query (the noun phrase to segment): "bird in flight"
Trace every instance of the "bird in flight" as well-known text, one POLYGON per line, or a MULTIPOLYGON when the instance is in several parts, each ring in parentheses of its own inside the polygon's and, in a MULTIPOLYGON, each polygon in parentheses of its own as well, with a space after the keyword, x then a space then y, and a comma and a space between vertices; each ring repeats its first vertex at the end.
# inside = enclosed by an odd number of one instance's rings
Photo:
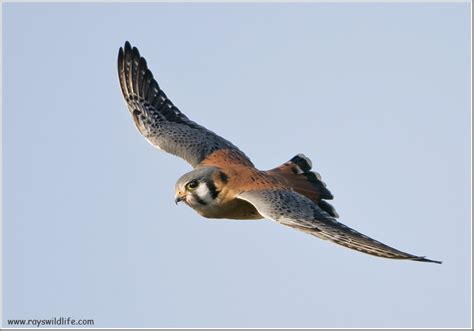
POLYGON ((155 147, 182 158, 195 168, 177 180, 175 202, 182 201, 206 218, 216 218, 250 220, 266 218, 348 248, 379 257, 437 263, 441 262, 410 254, 393 248, 369 237, 337 221, 338 215, 333 206, 326 201, 334 198, 317 172, 311 171, 312 165, 310 160, 302 154, 298 154, 284 164, 267 171, 258 170, 248 157, 232 143, 191 120, 174 105, 159 86, 146 62, 137 49, 127 42, 119 49, 118 60, 118 73, 121 89, 131 115, 136 126, 145 139, 155 147))

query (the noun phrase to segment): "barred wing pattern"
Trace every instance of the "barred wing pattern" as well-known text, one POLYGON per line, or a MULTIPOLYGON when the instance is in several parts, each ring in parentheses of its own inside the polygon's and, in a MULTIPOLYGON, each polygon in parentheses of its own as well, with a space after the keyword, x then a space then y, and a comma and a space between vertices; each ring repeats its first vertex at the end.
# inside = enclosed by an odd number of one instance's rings
POLYGON ((158 148, 182 158, 195 167, 209 155, 220 149, 228 149, 237 154, 248 164, 252 164, 245 154, 228 141, 187 118, 168 98, 160 88, 147 66, 146 60, 140 56, 139 51, 126 42, 124 48, 120 48, 118 56, 118 69, 119 79, 123 95, 127 103, 130 112, 139 131, 151 144, 158 148))
POLYGON ((339 222, 321 209, 309 199, 293 191, 287 190, 256 190, 240 193, 239 198, 247 201, 255 206, 259 213, 265 217, 272 219, 284 225, 292 227, 323 239, 331 241, 342 246, 375 256, 393 259, 402 259, 426 262, 441 263, 440 261, 431 260, 421 256, 417 256, 397 250, 356 231, 349 227, 339 222))

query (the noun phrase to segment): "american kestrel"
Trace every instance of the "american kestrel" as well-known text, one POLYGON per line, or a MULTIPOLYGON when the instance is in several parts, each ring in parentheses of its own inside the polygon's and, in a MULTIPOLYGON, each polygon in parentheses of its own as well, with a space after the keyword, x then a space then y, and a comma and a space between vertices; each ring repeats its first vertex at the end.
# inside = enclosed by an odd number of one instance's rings
POLYGON ((137 49, 126 42, 124 48, 120 48, 118 56, 118 73, 122 92, 136 126, 140 132, 153 146, 182 158, 188 162, 195 169, 179 178, 176 184, 175 203, 183 201, 205 218, 215 218, 251 220, 267 218, 318 237, 361 252, 385 258, 441 263, 421 256, 412 255, 393 248, 356 231, 336 220, 338 216, 333 206, 326 202, 334 197, 316 172, 311 171, 312 163, 306 156, 299 154, 279 167, 266 171, 258 170, 247 156, 230 142, 189 119, 172 103, 161 89, 148 68, 146 62, 137 49))

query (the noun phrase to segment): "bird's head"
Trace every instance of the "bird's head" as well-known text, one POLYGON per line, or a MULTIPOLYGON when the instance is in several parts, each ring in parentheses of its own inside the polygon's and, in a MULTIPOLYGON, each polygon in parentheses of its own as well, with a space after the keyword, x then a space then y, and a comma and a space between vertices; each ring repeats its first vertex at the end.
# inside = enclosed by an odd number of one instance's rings
POLYGON ((175 202, 177 203, 183 201, 190 206, 197 209, 201 209, 211 205, 215 202, 221 192, 223 184, 227 182, 228 177, 220 169, 213 167, 207 167, 203 168, 198 168, 184 175, 180 178, 178 180, 175 187, 175 202))

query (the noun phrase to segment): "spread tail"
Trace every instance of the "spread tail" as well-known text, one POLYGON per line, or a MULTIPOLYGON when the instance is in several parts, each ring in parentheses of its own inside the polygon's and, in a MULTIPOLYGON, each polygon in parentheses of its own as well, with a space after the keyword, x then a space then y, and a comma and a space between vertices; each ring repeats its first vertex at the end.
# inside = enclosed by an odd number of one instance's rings
POLYGON ((333 217, 339 217, 334 207, 325 200, 329 200, 333 199, 333 195, 327 188, 325 183, 321 180, 321 176, 316 172, 311 171, 312 165, 311 160, 302 154, 298 154, 282 165, 269 171, 271 173, 275 173, 284 177, 295 191, 305 196, 314 202, 323 210, 333 217))

